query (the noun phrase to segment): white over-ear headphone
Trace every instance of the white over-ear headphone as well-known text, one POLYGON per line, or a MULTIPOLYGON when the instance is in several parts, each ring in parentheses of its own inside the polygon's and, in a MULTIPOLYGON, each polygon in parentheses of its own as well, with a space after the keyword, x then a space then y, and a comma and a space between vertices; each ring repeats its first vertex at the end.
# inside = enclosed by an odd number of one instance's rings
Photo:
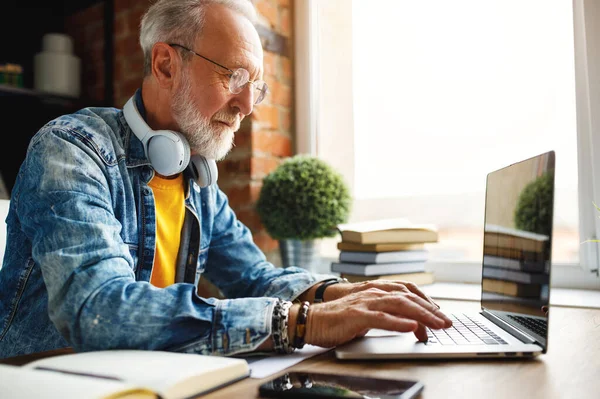
POLYGON ((145 153, 155 171, 164 176, 170 176, 183 172, 189 165, 192 176, 201 187, 206 187, 216 182, 218 177, 218 171, 215 160, 207 159, 200 155, 194 155, 190 157, 190 148, 186 139, 181 133, 169 130, 152 130, 143 119, 137 108, 135 95, 128 100, 123 109, 125 119, 136 136, 143 144, 145 153))

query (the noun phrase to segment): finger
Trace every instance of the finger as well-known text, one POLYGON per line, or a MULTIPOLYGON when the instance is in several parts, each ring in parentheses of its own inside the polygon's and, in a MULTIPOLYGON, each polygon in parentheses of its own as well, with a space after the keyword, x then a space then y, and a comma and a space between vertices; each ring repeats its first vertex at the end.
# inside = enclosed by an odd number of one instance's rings
POLYGON ((434 315, 438 318, 444 321, 444 325, 443 328, 447 328, 451 326, 452 322, 450 318, 443 313, 438 306, 430 302, 425 300, 417 295, 406 295, 407 298, 424 308, 430 311, 434 315))
MULTIPOLYGON (((447 328, 452 326, 452 320, 447 316, 435 305, 414 294, 412 295, 407 295, 406 297, 415 303, 428 311, 433 315, 439 320, 443 323, 437 328, 447 328)), ((429 325, 428 325, 430 327, 434 327, 429 325)))
POLYGON ((411 292, 389 291, 384 290, 385 287, 380 285, 379 287, 371 286, 365 290, 357 293, 357 297, 368 297, 371 301, 372 310, 380 310, 398 316, 411 318, 427 326, 435 328, 449 328, 452 324, 451 320, 444 314, 439 309, 436 305, 426 300, 411 292), (390 298, 399 298, 402 303, 398 304, 394 300, 390 301, 390 298))
POLYGON ((360 337, 364 337, 370 330, 368 329, 366 329, 356 334, 356 336, 360 338, 360 337))
POLYGON ((379 280, 377 281, 373 281, 374 284, 371 286, 390 292, 396 291, 407 292, 411 292, 415 294, 434 305, 439 309, 441 307, 436 303, 434 302, 432 298, 427 295, 415 284, 411 282, 399 280, 379 280))
POLYGON ((439 309, 440 309, 440 307, 432 298, 427 295, 415 284, 411 282, 405 282, 405 286, 407 287, 409 291, 417 295, 423 299, 434 305, 439 309))
POLYGON ((426 342, 428 341, 428 337, 426 327, 419 323, 417 328, 414 332, 415 335, 419 341, 420 342, 426 342))
POLYGON ((405 282, 400 281, 396 280, 375 280, 370 282, 369 287, 374 288, 388 292, 410 292, 409 288, 407 288, 405 282))
POLYGON ((408 318, 400 317, 388 313, 377 311, 366 313, 366 321, 369 326, 369 329, 380 329, 389 331, 404 332, 413 332, 418 328, 419 324, 414 320, 408 318))
POLYGON ((434 305, 411 293, 402 293, 396 292, 380 297, 374 298, 370 306, 371 310, 377 310, 392 314, 396 316, 411 319, 430 327, 437 329, 446 327, 447 322, 445 318, 440 317, 435 313, 440 311, 434 305))

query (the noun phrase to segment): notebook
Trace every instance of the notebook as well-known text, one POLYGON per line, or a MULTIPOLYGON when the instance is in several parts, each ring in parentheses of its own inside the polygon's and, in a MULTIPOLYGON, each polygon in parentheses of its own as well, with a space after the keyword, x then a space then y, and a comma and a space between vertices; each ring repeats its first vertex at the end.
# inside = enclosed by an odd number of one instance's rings
POLYGON ((546 353, 548 349, 548 308, 549 304, 553 215, 554 211, 555 151, 549 151, 488 173, 486 182, 480 310, 469 313, 456 311, 450 308, 441 308, 454 322, 451 328, 438 330, 428 329, 428 342, 418 342, 413 333, 391 333, 387 331, 372 331, 364 337, 339 346, 335 350, 336 359, 375 359, 533 357, 546 353))

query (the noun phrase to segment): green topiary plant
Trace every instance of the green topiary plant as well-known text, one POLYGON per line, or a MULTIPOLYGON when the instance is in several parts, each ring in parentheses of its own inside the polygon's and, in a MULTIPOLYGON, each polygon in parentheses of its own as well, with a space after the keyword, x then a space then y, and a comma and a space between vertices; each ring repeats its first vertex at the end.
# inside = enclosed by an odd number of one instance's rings
POLYGON ((553 195, 551 191, 553 188, 552 182, 553 176, 549 173, 545 173, 526 186, 520 194, 514 216, 514 221, 516 228, 527 231, 546 235, 550 235, 552 228, 551 211, 553 195))
POLYGON ((321 159, 308 155, 300 154, 284 160, 275 170, 265 177, 256 207, 261 220, 271 237, 278 240, 309 240, 327 237, 332 237, 337 233, 336 226, 341 223, 346 223, 351 209, 351 197, 349 189, 342 176, 321 159))

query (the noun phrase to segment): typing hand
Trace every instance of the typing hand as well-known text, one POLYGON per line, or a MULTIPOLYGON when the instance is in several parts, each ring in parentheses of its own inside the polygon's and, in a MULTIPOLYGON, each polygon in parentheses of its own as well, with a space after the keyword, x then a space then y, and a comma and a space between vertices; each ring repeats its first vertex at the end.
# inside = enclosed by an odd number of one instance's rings
POLYGON ((388 292, 412 293, 427 301, 435 306, 439 309, 440 307, 414 283, 397 280, 372 280, 363 282, 348 284, 336 284, 327 288, 324 298, 326 301, 341 298, 350 294, 374 288, 388 292))
MULTIPOLYGON (((381 329, 400 332, 414 332, 419 341, 427 341, 426 327, 437 329, 450 327, 453 323, 434 303, 409 290, 388 291, 377 288, 365 288, 332 301, 312 305, 308 315, 306 327, 305 343, 323 347, 333 347, 365 335, 371 329, 381 329)), ((335 284, 340 286, 349 284, 335 284)))

